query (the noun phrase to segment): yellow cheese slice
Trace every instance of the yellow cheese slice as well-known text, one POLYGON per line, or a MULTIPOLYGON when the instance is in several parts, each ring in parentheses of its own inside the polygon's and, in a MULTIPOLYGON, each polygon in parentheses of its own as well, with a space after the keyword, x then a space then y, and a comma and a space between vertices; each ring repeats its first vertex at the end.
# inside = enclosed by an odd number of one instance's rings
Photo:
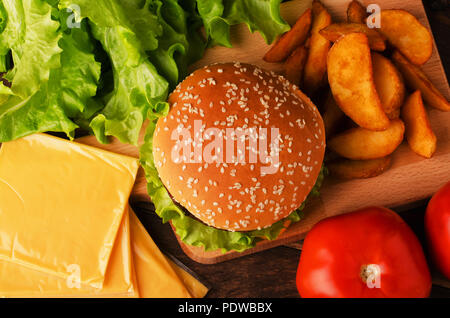
POLYGON ((201 298, 207 294, 208 288, 190 274, 161 253, 137 217, 131 211, 125 214, 112 252, 103 287, 100 291, 88 285, 81 284, 76 287, 76 274, 73 278, 65 279, 7 261, 0 260, 0 297, 126 297, 170 297, 201 298), (133 226, 130 234, 129 216, 130 212, 133 226), (136 278, 135 261, 141 276, 136 278), (130 245, 130 235, 133 242, 133 250, 130 245), (139 296, 138 286, 142 290, 139 296))
POLYGON ((205 297, 209 290, 206 286, 189 273, 175 263, 170 258, 166 257, 169 263, 186 287, 193 298, 201 298, 205 297))
POLYGON ((140 297, 145 298, 192 298, 191 294, 180 278, 173 269, 166 258, 158 248, 137 217, 134 212, 130 211, 130 217, 131 239, 133 258, 139 290, 140 297))
MULTIPOLYGON (((95 290, 93 294, 97 293, 102 297, 138 297, 139 295, 137 281, 135 273, 133 258, 131 251, 131 234, 130 232, 129 207, 124 214, 121 226, 116 239, 108 266, 102 290, 95 290)), ((88 296, 93 296, 92 293, 88 296)))
POLYGON ((81 283, 86 284, 98 289, 102 288, 107 267, 116 237, 138 169, 137 159, 111 153, 95 148, 71 142, 44 134, 37 134, 3 144, 0 150, 0 259, 65 279, 71 277, 73 268, 80 268, 81 283))
POLYGON ((44 297, 138 297, 138 291, 132 259, 130 240, 129 213, 127 211, 123 218, 111 256, 103 286, 100 290, 84 284, 78 284, 77 270, 72 271, 73 277, 65 279, 4 260, 0 260, 0 297, 19 297, 23 298, 44 297))

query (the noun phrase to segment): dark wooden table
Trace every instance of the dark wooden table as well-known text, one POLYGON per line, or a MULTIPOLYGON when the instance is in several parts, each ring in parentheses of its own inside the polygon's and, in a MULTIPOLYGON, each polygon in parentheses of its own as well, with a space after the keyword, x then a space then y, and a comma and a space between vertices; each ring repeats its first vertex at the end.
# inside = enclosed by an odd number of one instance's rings
MULTIPOLYGON (((215 265, 205 265, 197 263, 188 258, 180 248, 172 231, 168 224, 163 225, 159 217, 152 210, 151 206, 140 204, 132 206, 159 247, 165 252, 171 254, 193 271, 212 289, 207 297, 298 297, 295 282, 296 270, 301 251, 294 247, 280 247, 215 265)), ((424 0, 425 7, 447 76, 449 79, 450 65, 450 1, 444 0, 430 1, 424 0)), ((423 242, 423 217, 426 201, 417 207, 400 213, 413 229, 423 242)), ((434 272, 434 283, 431 297, 450 297, 450 283, 434 272)))

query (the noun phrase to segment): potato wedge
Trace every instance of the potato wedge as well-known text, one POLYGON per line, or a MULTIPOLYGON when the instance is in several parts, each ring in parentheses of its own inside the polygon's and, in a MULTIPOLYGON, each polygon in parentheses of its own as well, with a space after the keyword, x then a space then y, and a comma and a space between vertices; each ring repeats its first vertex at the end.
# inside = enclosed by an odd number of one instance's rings
POLYGON ((413 90, 420 90, 422 94, 423 99, 429 106, 433 107, 442 111, 450 111, 450 103, 446 99, 439 91, 431 82, 427 77, 423 71, 418 67, 409 62, 399 51, 395 51, 392 56, 393 61, 399 70, 402 74, 407 86, 413 90))
POLYGON ((386 41, 383 35, 382 35, 375 29, 370 29, 367 25, 359 23, 334 23, 319 32, 320 34, 330 41, 334 42, 344 35, 351 33, 363 33, 367 36, 369 41, 369 45, 372 50, 379 51, 384 51, 386 48, 386 41))
POLYGON ((383 130, 388 128, 389 124, 389 120, 384 111, 379 97, 375 87, 372 69, 372 60, 367 36, 362 33, 351 33, 344 36, 334 44, 329 53, 328 58, 328 77, 331 89, 335 100, 343 112, 361 127, 372 130, 383 130))
POLYGON ((337 132, 340 126, 342 126, 345 118, 345 115, 336 103, 331 92, 328 95, 326 100, 322 108, 322 117, 324 122, 325 130, 327 138, 331 136, 337 132))
POLYGON ((350 23, 360 23, 365 24, 366 22, 367 15, 366 8, 361 5, 358 1, 352 0, 349 4, 347 10, 347 21, 350 23))
POLYGON ((304 46, 308 51, 310 47, 310 42, 311 38, 309 36, 308 38, 305 42, 304 46))
POLYGON ((422 65, 432 56, 433 40, 430 31, 418 21, 416 17, 404 10, 381 10, 381 27, 378 31, 383 34, 393 46, 397 48, 411 63, 418 65, 422 65))
POLYGON ((392 161, 390 155, 382 158, 377 159, 365 160, 359 160, 339 159, 335 161, 327 163, 327 167, 331 175, 343 179, 356 179, 371 178, 380 175, 384 172, 389 169, 392 161))
POLYGON ((312 17, 312 9, 307 9, 299 18, 291 29, 279 38, 278 40, 265 55, 263 59, 267 62, 275 63, 284 61, 288 58, 297 47, 304 44, 308 36, 311 27, 312 17))
POLYGON ((374 52, 372 55, 372 60, 374 80, 375 86, 383 108, 389 119, 393 119, 398 118, 400 114, 399 110, 403 104, 405 96, 405 87, 402 76, 393 63, 387 58, 380 54, 374 52))
POLYGON ((403 122, 399 119, 391 120, 389 127, 383 131, 374 131, 362 128, 353 128, 335 136, 328 141, 328 147, 341 156, 348 159, 359 160, 364 160, 381 158, 389 155, 394 152, 403 140, 405 129, 403 122))
POLYGON ((292 53, 286 61, 284 65, 285 73, 286 78, 292 83, 300 87, 302 86, 303 74, 306 61, 308 54, 308 50, 304 46, 300 46, 292 53))
POLYGON ((386 113, 387 117, 391 120, 400 118, 401 110, 401 108, 396 108, 398 109, 395 109, 388 113, 386 113))
POLYGON ((403 107, 402 106, 401 116, 405 125, 406 138, 411 149, 416 153, 426 158, 431 158, 436 149, 437 138, 432 130, 425 107, 424 107, 420 91, 416 91, 408 97, 403 107))
POLYGON ((309 53, 305 67, 304 74, 304 87, 306 92, 311 95, 326 83, 327 57, 331 44, 329 40, 325 39, 319 32, 331 24, 332 20, 330 15, 320 1, 313 1, 312 7, 313 17, 309 47, 309 53))

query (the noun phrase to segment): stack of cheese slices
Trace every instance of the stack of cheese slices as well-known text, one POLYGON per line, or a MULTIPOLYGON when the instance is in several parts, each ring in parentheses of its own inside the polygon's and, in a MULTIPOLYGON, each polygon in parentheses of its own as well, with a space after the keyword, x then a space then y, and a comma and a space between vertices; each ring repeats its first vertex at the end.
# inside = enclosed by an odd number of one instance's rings
POLYGON ((139 164, 136 159, 108 152, 43 134, 38 134, 3 144, 0 150, 0 297, 203 297, 208 289, 188 273, 176 265, 162 254, 128 204, 128 199, 135 180, 139 164))

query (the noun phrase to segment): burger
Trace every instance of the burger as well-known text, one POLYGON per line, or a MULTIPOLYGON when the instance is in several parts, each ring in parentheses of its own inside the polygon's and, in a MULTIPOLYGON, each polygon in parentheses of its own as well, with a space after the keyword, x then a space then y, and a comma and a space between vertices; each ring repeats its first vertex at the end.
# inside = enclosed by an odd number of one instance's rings
POLYGON ((323 121, 316 106, 294 85, 281 76, 252 65, 239 63, 227 63, 208 66, 194 72, 178 85, 168 99, 169 107, 167 115, 159 119, 154 129, 152 148, 154 164, 161 182, 174 204, 159 211, 165 220, 171 220, 176 231, 184 242, 191 245, 202 246, 207 250, 243 250, 253 247, 258 240, 274 238, 293 221, 298 221, 301 217, 300 211, 311 192, 317 192, 323 177, 322 165, 325 151, 325 133, 323 121))

